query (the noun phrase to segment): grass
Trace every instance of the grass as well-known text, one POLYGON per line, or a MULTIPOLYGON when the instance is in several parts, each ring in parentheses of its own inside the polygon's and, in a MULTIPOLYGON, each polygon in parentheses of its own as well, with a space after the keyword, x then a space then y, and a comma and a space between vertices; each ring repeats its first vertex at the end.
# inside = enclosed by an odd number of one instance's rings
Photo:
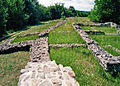
POLYGON ((95 30, 93 29, 89 26, 82 26, 80 27, 84 30, 88 30, 93 31, 95 30))
POLYGON ((40 37, 39 36, 37 33, 37 35, 33 35, 22 37, 17 38, 10 42, 12 43, 12 44, 16 42, 19 42, 31 40, 35 40, 40 37))
POLYGON ((55 25, 59 23, 61 20, 59 21, 57 21, 53 22, 55 21, 51 22, 45 23, 41 25, 39 25, 31 26, 30 29, 24 30, 26 31, 21 31, 20 34, 14 36, 17 37, 15 36, 20 36, 31 33, 40 32, 44 31, 44 30, 49 28, 50 27, 55 25))
MULTIPOLYGON (((105 45, 111 45, 116 48, 120 50, 120 35, 90 35, 90 37, 94 40, 99 43, 99 45, 103 47, 105 45)), ((110 49, 111 51, 108 52, 115 52, 114 50, 110 49)), ((113 53, 112 54, 116 56, 116 55, 117 54, 113 53)), ((106 50, 108 51, 108 49, 106 50)))
MULTIPOLYGON (((58 64, 62 64, 65 66, 71 66, 74 71, 75 72, 77 81, 80 83, 80 86, 120 86, 120 74, 118 74, 118 76, 114 78, 111 74, 105 71, 100 65, 98 61, 99 60, 96 60, 91 51, 86 48, 86 46, 83 46, 79 47, 74 47, 70 48, 66 47, 60 48, 54 48, 50 47, 50 56, 51 60, 55 60, 57 63, 58 64)), ((17 52, 9 54, 6 54, 0 55, 0 86, 17 86, 19 75, 20 77, 20 70, 23 69, 28 62, 29 60, 29 52, 21 51, 23 52, 17 52)), ((77 32, 72 26, 72 23, 75 22, 79 22, 85 24, 94 24, 94 22, 91 22, 88 18, 84 17, 69 17, 71 18, 67 18, 67 23, 51 31, 50 34, 45 35, 45 36, 49 36, 49 43, 53 44, 58 43, 85 43, 77 32)), ((112 45, 114 47, 118 49, 120 49, 120 35, 113 36, 101 35, 89 35, 100 44, 100 46, 108 45, 112 45)), ((30 29, 23 31, 19 32, 17 32, 21 34, 17 34, 14 36, 19 36, 30 33, 39 32, 43 31, 51 26, 55 25, 61 21, 57 22, 51 22, 41 25, 33 26, 32 25, 30 29)), ((34 40, 39 37, 37 36, 39 35, 34 35, 30 36, 22 37, 16 39, 12 41, 12 43, 17 42, 19 42, 29 40, 34 40)), ((118 55, 115 51, 113 51, 108 47, 105 49, 113 54, 118 55)), ((84 29, 90 29, 88 28, 84 27, 86 28, 84 29)))
POLYGON ((110 47, 109 46, 107 47, 103 47, 104 49, 110 53, 115 56, 120 56, 120 53, 117 52, 110 47))
POLYGON ((65 24, 57 28, 56 28, 49 33, 49 43, 51 44, 55 44, 68 43, 68 44, 75 43, 85 43, 85 41, 83 41, 83 40, 74 28, 73 29, 72 23, 77 21, 77 18, 75 18, 71 17, 73 18, 68 18, 65 24))
POLYGON ((93 27, 94 29, 102 31, 106 33, 112 33, 117 34, 117 29, 114 27, 93 27))
POLYGON ((91 20, 87 17, 70 17, 76 20, 76 22, 78 22, 84 24, 97 24, 97 23, 90 21, 91 20))
POLYGON ((21 51, 23 52, 17 52, 9 54, 0 55, 0 86, 17 86, 17 85, 19 78, 20 74, 20 70, 23 69, 28 62, 29 60, 29 52, 21 51))
POLYGON ((76 75, 76 78, 80 85, 81 86, 120 86, 120 76, 119 74, 116 78, 112 77, 112 75, 110 73, 106 72, 105 71, 99 64, 98 60, 96 60, 92 54, 88 49, 83 46, 82 47, 78 47, 68 48, 67 47, 61 48, 54 48, 50 47, 50 57, 51 59, 56 61, 58 63, 56 64, 61 64, 65 66, 71 66, 74 71, 76 75))

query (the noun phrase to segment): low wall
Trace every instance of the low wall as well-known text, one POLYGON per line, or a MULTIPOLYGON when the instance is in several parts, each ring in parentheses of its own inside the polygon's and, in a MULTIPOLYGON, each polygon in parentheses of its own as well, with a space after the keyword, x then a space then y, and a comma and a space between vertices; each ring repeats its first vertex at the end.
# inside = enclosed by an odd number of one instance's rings
POLYGON ((88 36, 88 34, 81 29, 80 24, 76 23, 73 23, 73 26, 76 31, 77 29, 77 31, 81 36, 83 39, 84 40, 85 40, 87 44, 89 49, 92 50, 92 51, 94 55, 99 61, 101 66, 106 70, 112 72, 110 71, 116 72, 120 72, 120 58, 116 58, 110 54, 98 45, 98 43, 96 42, 88 36))
POLYGON ((66 22, 66 20, 61 21, 59 24, 58 24, 49 28, 44 31, 39 33, 40 32, 26 34, 22 36, 15 37, 0 44, 0 54, 13 53, 11 52, 22 51, 26 51, 27 50, 28 51, 30 47, 34 41, 35 40, 21 42, 16 43, 12 44, 11 45, 11 41, 17 38, 27 36, 38 34, 40 35, 38 36, 42 36, 48 33, 55 28, 60 26, 66 22))
POLYGON ((59 24, 58 24, 55 26, 50 27, 50 28, 45 30, 45 31, 39 33, 39 37, 49 33, 49 32, 55 28, 60 26, 64 24, 65 24, 66 20, 61 21, 59 24))
POLYGON ((120 30, 117 30, 117 32, 120 36, 120 30))
POLYGON ((93 24, 85 24, 87 25, 80 23, 76 23, 77 25, 82 26, 87 26, 94 27, 92 26, 101 27, 111 27, 120 28, 120 25, 116 25, 118 24, 111 22, 107 22, 105 23, 93 24))
POLYGON ((5 42, 2 44, 0 44, 0 54, 5 54, 19 51, 29 51, 31 44, 32 46, 33 40, 31 41, 26 41, 12 44, 10 43, 13 39, 14 40, 14 38, 5 42))
POLYGON ((32 51, 30 54, 31 63, 32 62, 37 62, 46 61, 50 61, 48 50, 49 50, 48 42, 48 38, 46 36, 45 38, 41 38, 36 40, 33 42, 31 47, 32 51))
POLYGON ((98 30, 94 31, 84 30, 87 34, 106 34, 102 31, 96 31, 98 30))
POLYGON ((57 65, 55 61, 50 61, 48 50, 48 38, 42 38, 35 40, 33 43, 31 48, 32 48, 31 56, 30 57, 31 61, 29 62, 28 62, 27 66, 24 67, 26 68, 21 70, 21 74, 19 79, 18 86, 79 86, 79 84, 75 79, 75 74, 72 69, 71 67, 63 67, 63 65, 57 65))

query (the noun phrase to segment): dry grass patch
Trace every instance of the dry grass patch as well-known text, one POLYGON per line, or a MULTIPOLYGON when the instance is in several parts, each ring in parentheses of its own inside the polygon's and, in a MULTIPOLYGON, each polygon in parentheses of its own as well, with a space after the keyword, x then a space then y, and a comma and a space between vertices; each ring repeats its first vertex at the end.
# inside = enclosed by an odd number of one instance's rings
POLYGON ((23 52, 17 52, 9 54, 6 54, 0 55, 0 86, 17 86, 17 85, 19 78, 20 74, 20 70, 23 69, 28 62, 29 60, 29 52, 21 51, 23 52))

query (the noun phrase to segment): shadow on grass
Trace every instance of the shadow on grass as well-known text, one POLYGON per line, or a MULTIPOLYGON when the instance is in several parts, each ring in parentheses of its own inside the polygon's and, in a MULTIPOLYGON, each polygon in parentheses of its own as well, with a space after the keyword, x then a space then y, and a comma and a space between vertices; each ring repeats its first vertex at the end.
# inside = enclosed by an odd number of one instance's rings
POLYGON ((17 47, 11 48, 7 50, 3 51, 0 51, 0 54, 8 54, 20 51, 30 51, 30 46, 28 45, 24 47, 17 47))
MULTIPOLYGON (((18 28, 17 30, 13 30, 13 31, 10 35, 7 34, 0 38, 0 42, 9 38, 15 34, 12 34, 12 33, 17 32, 25 31, 26 30, 30 29, 30 25, 29 25, 27 26, 26 26, 22 28, 18 28)), ((31 25, 33 26, 37 26, 47 24, 44 22, 40 22, 42 23, 31 25)))

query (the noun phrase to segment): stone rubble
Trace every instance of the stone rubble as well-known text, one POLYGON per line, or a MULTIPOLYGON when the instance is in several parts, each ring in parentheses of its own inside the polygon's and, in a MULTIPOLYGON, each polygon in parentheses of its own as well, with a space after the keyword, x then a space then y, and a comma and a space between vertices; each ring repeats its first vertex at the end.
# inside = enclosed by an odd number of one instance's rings
POLYGON ((31 47, 32 51, 30 54, 31 56, 30 55, 31 62, 45 61, 49 61, 50 60, 49 57, 48 49, 49 51, 48 42, 48 38, 46 37, 38 39, 37 40, 33 42, 31 47))
POLYGON ((0 45, 0 54, 10 53, 13 52, 20 51, 29 50, 29 49, 33 42, 33 40, 31 41, 26 41, 12 44, 10 42, 16 38, 14 38, 9 40, 8 40, 1 44, 0 45))
POLYGON ((58 65, 54 62, 56 61, 50 61, 44 62, 44 61, 42 62, 29 62, 25 68, 26 69, 21 70, 21 77, 20 75, 18 86, 79 86, 78 82, 75 79, 75 75, 71 68, 72 67, 63 67, 62 65, 58 65))
POLYGON ((87 30, 83 30, 88 34, 106 34, 102 31, 98 31, 98 30, 93 31, 87 30))
POLYGON ((117 23, 109 22, 104 22, 106 23, 93 24, 85 24, 87 25, 80 23, 76 23, 77 25, 82 26, 87 26, 94 27, 92 26, 101 27, 111 27, 120 28, 120 25, 115 24, 117 23))
POLYGON ((49 57, 48 48, 48 38, 42 38, 35 40, 32 45, 32 50, 30 58, 31 58, 30 62, 28 62, 27 66, 24 67, 26 68, 21 70, 21 74, 19 79, 18 86, 79 86, 79 84, 75 79, 75 74, 72 69, 71 67, 63 67, 63 65, 57 65, 55 61, 50 61, 49 57))
MULTIPOLYGON (((35 40, 27 41, 11 44, 11 41, 15 39, 16 37, 1 43, 0 46, 0 54, 15 52, 21 50, 26 50, 31 51, 30 54, 30 62, 28 62, 27 66, 24 67, 26 68, 21 70, 21 74, 19 79, 18 86, 79 86, 79 84, 76 80, 75 78, 75 74, 72 69, 71 67, 63 67, 63 65, 57 65, 55 61, 50 61, 49 53, 48 38, 46 37, 40 38, 35 40)), ((55 26, 53 26, 46 30, 40 33, 32 33, 21 36, 18 36, 18 37, 22 37, 32 35, 39 34, 39 36, 42 36, 48 33, 53 29, 57 27, 58 27, 66 22, 66 19, 55 26)), ((79 46, 79 44, 74 44, 72 45, 68 45, 71 46, 79 46)))
POLYGON ((94 41, 94 40, 90 38, 86 32, 81 29, 83 28, 81 28, 79 23, 73 23, 73 26, 76 31, 77 29, 77 31, 81 36, 83 39, 84 40, 85 40, 87 44, 89 49, 92 50, 92 51, 94 55, 100 62, 101 66, 103 66, 104 69, 108 71, 119 72, 120 72, 120 58, 116 58, 110 54, 98 45, 98 43, 94 41))
POLYGON ((26 34, 22 36, 15 37, 0 44, 0 54, 11 53, 11 52, 22 51, 27 50, 28 51, 30 47, 34 41, 35 40, 21 42, 16 43, 12 44, 11 45, 11 41, 17 38, 27 36, 38 34, 40 35, 38 36, 42 36, 48 33, 53 29, 60 26, 66 22, 66 20, 61 21, 59 24, 58 24, 49 28, 50 29, 46 29, 45 31, 39 33, 39 32, 32 33, 26 34))
POLYGON ((119 30, 117 32, 120 36, 120 30, 119 30))

